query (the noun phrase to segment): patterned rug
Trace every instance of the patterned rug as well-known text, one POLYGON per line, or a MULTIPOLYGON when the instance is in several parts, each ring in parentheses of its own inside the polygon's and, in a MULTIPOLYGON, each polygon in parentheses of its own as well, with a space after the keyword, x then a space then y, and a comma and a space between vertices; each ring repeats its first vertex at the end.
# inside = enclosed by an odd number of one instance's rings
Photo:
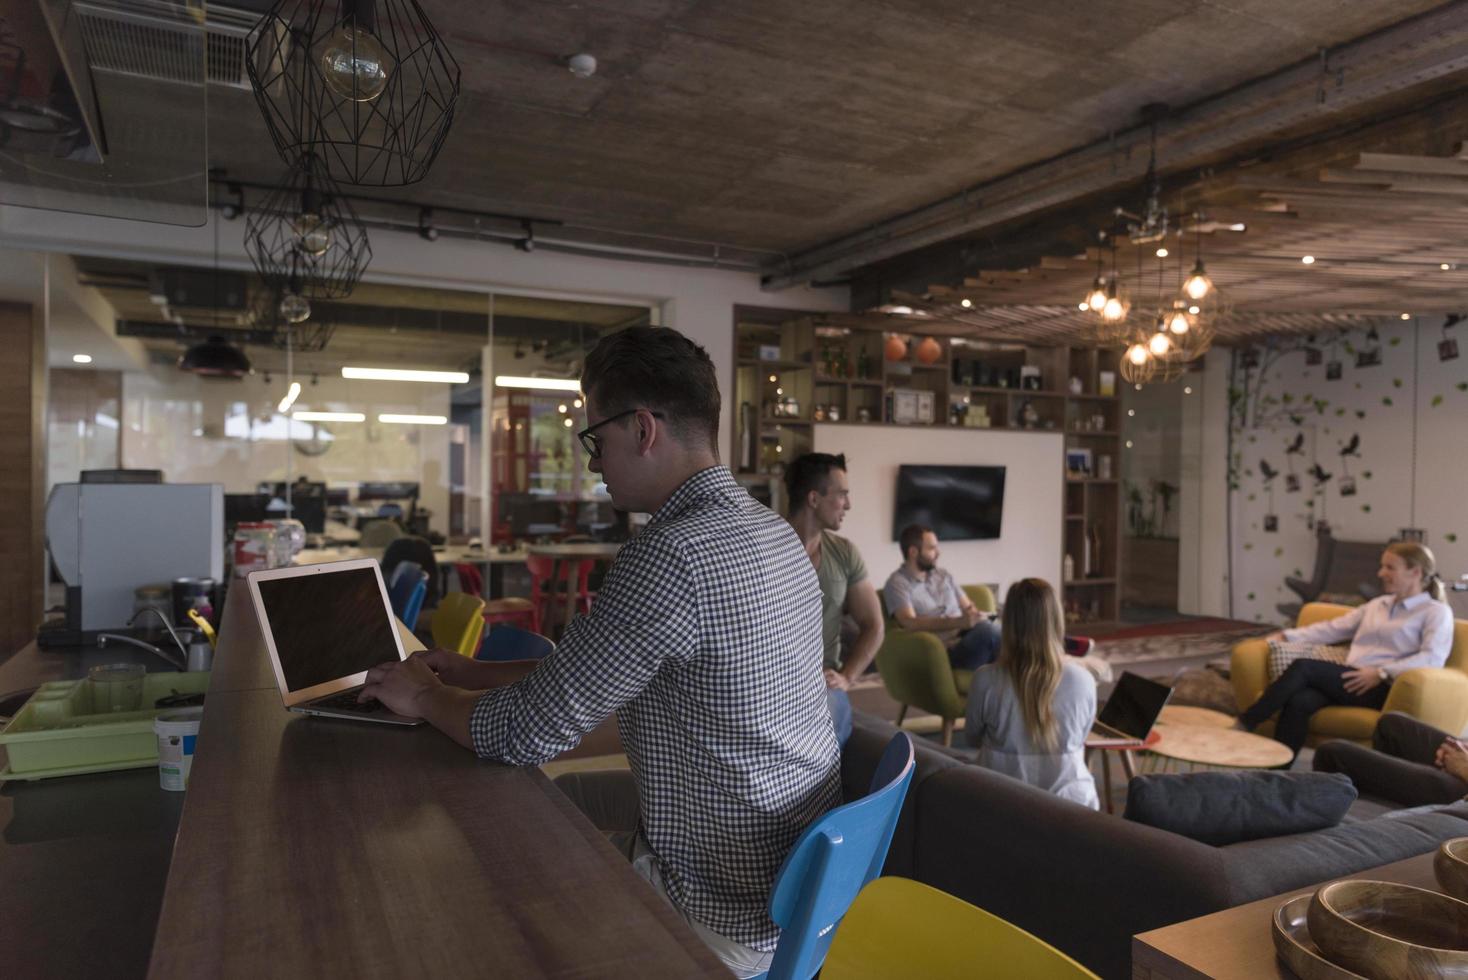
POLYGON ((1214 658, 1227 659, 1233 646, 1241 640, 1266 634, 1275 628, 1268 626, 1254 626, 1214 632, 1156 635, 1122 639, 1099 637, 1093 655, 1098 656, 1114 666, 1171 659, 1214 658))

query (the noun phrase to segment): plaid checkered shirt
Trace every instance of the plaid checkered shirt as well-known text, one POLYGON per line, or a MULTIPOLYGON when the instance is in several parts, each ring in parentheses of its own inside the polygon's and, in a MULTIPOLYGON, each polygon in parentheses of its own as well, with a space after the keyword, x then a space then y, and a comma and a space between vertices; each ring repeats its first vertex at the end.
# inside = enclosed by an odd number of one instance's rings
POLYGON ((477 755, 517 765, 537 765, 570 748, 614 711, 639 794, 642 834, 655 857, 668 896, 692 917, 721 935, 760 950, 773 949, 780 932, 766 910, 774 879, 791 846, 809 823, 840 802, 839 756, 822 675, 821 594, 814 569, 793 529, 739 486, 724 466, 699 471, 674 492, 643 531, 620 551, 589 614, 572 621, 557 649, 521 682, 485 693, 473 708, 471 731, 477 755))

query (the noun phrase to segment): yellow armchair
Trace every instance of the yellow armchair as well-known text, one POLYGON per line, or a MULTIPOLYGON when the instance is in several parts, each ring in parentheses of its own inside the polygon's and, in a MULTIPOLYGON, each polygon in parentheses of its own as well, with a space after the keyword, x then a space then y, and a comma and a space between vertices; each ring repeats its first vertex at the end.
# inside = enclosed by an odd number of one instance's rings
MULTIPOLYGON (((1381 711, 1358 707, 1334 706, 1321 709, 1311 718, 1309 744, 1332 738, 1345 738, 1369 745, 1376 723, 1382 712, 1399 711, 1455 735, 1468 726, 1468 621, 1455 620, 1454 640, 1445 668, 1420 668, 1404 672, 1395 680, 1381 711)), ((1240 712, 1253 704, 1268 685, 1267 667, 1268 645, 1263 639, 1250 639, 1235 645, 1231 657, 1231 678, 1240 712)), ((1302 608, 1296 625, 1302 627, 1345 614, 1351 607, 1326 603, 1308 603, 1302 608)), ((1272 731, 1273 720, 1260 727, 1261 734, 1272 731)))

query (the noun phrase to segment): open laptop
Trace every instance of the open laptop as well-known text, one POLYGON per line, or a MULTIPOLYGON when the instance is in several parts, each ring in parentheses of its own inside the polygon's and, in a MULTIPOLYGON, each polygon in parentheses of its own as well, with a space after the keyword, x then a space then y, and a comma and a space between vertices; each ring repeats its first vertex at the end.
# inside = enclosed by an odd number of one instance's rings
POLYGON ((1130 672, 1123 672, 1093 725, 1091 738, 1087 740, 1090 745, 1106 744, 1111 745, 1135 744, 1140 745, 1146 740, 1172 693, 1171 687, 1130 672))
POLYGON ((356 699, 370 667, 406 658, 377 560, 355 559, 345 561, 256 571, 248 574, 247 585, 284 704, 290 710, 315 715, 398 725, 421 725, 421 720, 397 715, 375 700, 360 705, 356 699))

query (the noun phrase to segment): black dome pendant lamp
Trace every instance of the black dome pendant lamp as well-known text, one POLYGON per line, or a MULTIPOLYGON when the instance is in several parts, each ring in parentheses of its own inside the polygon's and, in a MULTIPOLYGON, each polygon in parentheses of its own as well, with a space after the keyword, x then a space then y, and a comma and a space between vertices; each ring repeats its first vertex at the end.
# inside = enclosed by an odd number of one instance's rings
POLYGON ((243 351, 228 342, 222 335, 212 335, 205 341, 189 347, 181 356, 178 363, 179 369, 207 378, 238 380, 248 375, 251 369, 250 361, 243 351))

